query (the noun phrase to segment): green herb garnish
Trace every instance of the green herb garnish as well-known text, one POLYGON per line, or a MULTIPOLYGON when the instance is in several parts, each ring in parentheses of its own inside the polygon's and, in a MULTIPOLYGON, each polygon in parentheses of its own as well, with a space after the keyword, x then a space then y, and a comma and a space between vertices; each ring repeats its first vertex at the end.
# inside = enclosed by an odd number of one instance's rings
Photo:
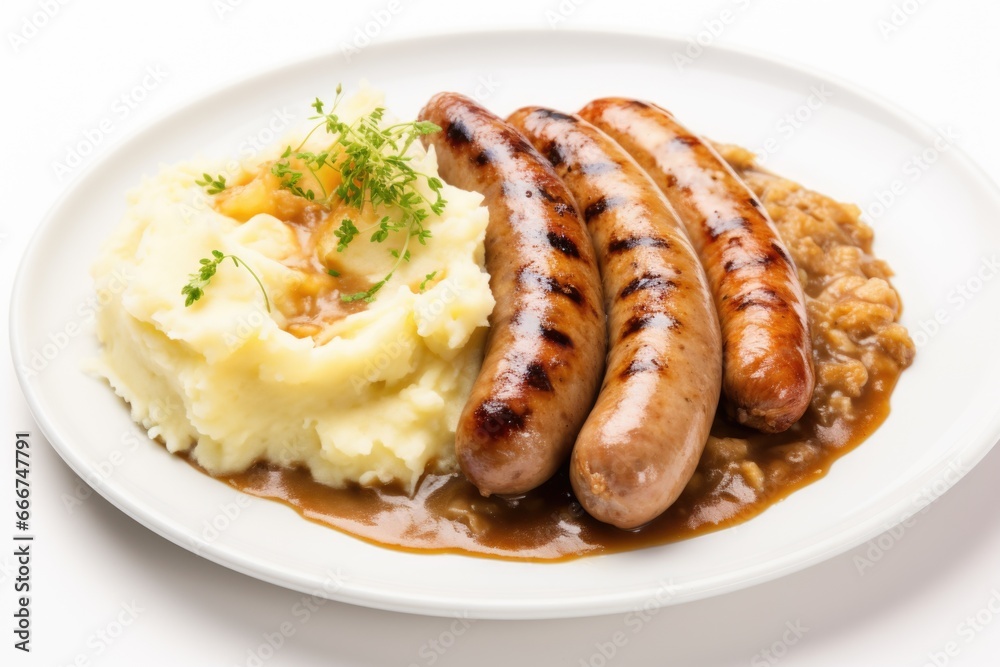
POLYGON ((185 307, 189 307, 204 295, 204 290, 207 286, 223 261, 228 258, 232 260, 237 267, 241 266, 247 270, 256 281, 262 292, 268 312, 271 310, 267 293, 259 277, 243 260, 234 255, 227 255, 218 250, 212 250, 213 259, 201 258, 199 270, 189 276, 190 282, 181 289, 182 295, 186 296, 185 307))
MULTIPOLYGON (((309 119, 319 121, 296 148, 288 146, 271 168, 271 173, 279 179, 281 187, 300 197, 330 209, 339 201, 361 212, 367 204, 376 207, 394 207, 401 213, 396 220, 387 215, 370 227, 359 229, 351 218, 344 218, 334 233, 338 240, 336 251, 344 252, 357 236, 371 232, 369 242, 382 244, 396 232, 405 232, 401 250, 391 249, 389 253, 396 261, 384 277, 365 291, 340 296, 346 302, 362 300, 370 303, 402 263, 410 260, 409 240, 415 237, 420 244, 425 244, 432 234, 423 224, 431 212, 440 216, 446 204, 441 192, 443 185, 439 179, 416 171, 410 166, 411 157, 405 153, 418 137, 440 131, 441 127, 429 122, 417 121, 380 127, 386 109, 378 108, 349 124, 341 120, 335 111, 342 98, 342 86, 338 85, 334 100, 327 113, 325 103, 318 98, 310 105, 317 113, 309 119), (321 127, 334 139, 320 153, 302 150, 310 138, 321 127), (318 175, 324 167, 330 167, 340 174, 341 182, 332 192, 327 191, 318 175), (291 165, 292 158, 302 162, 322 191, 318 193, 300 184, 305 174, 291 165), (422 178, 433 193, 433 201, 417 190, 415 185, 422 178)), ((270 312, 270 306, 266 291, 257 275, 240 258, 215 250, 212 259, 202 259, 200 268, 182 290, 188 307, 203 296, 205 288, 221 263, 228 258, 247 269, 259 284, 270 312)), ((205 174, 195 182, 213 196, 227 188, 225 176, 205 174)), ((435 271, 421 283, 421 292, 437 272, 435 271)), ((329 269, 328 275, 339 277, 339 272, 329 269)))
POLYGON ((441 127, 429 122, 419 121, 380 126, 386 109, 378 108, 349 124, 339 119, 336 109, 342 98, 342 87, 338 85, 335 98, 328 113, 324 102, 317 98, 311 105, 318 114, 310 118, 319 121, 309 132, 297 148, 287 147, 280 159, 272 166, 271 173, 281 179, 281 186, 296 195, 329 208, 338 200, 361 212, 366 205, 397 208, 401 214, 396 220, 384 215, 374 226, 359 229, 351 218, 344 218, 335 233, 338 240, 337 251, 343 253, 357 236, 371 231, 369 242, 382 243, 396 232, 405 232, 401 250, 389 250, 396 261, 384 277, 365 291, 341 296, 344 301, 373 301, 377 292, 388 282, 401 263, 410 259, 409 244, 412 237, 424 245, 432 233, 423 225, 430 212, 440 215, 446 203, 441 194, 442 181, 415 171, 410 165, 411 157, 405 154, 417 137, 440 131, 441 127), (314 133, 322 127, 334 140, 320 152, 303 151, 305 144, 314 133), (319 184, 321 193, 300 186, 304 173, 291 167, 290 158, 301 161, 319 184), (326 166, 340 173, 341 183, 328 193, 317 173, 326 166), (418 191, 414 186, 422 178, 434 195, 433 201, 418 191))
POLYGON ((206 188, 208 194, 218 194, 227 188, 225 176, 219 175, 213 179, 210 174, 204 173, 202 179, 196 179, 195 183, 206 188))
POLYGON ((422 292, 426 289, 427 283, 434 279, 437 273, 437 270, 426 275, 424 280, 420 284, 420 291, 422 292))

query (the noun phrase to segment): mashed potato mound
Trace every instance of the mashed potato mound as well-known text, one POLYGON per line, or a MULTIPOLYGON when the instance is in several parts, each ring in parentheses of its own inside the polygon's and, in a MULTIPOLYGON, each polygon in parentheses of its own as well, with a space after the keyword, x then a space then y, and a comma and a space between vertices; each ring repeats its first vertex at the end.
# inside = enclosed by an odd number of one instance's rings
MULTIPOLYGON (((214 475, 242 471, 257 462, 307 467, 317 480, 333 486, 397 482, 411 491, 425 470, 455 470, 454 437, 457 422, 480 365, 487 321, 494 304, 483 264, 483 241, 488 218, 481 196, 445 185, 442 192, 448 203, 441 216, 432 215, 424 225, 433 233, 426 245, 411 244, 412 259, 400 267, 370 305, 329 320, 319 337, 290 334, 287 303, 301 298, 302 286, 311 279, 304 269, 302 233, 292 223, 263 212, 243 221, 221 214, 194 180, 204 173, 223 173, 222 163, 200 162, 166 167, 130 193, 124 220, 106 243, 92 273, 100 290, 118 273, 130 280, 97 315, 97 335, 104 346, 97 369, 130 405, 133 417, 172 452, 190 451, 195 461, 214 475), (272 305, 269 313, 252 273, 225 260, 198 302, 187 308, 180 290, 214 249, 240 257, 260 278, 272 305)), ((346 270, 370 284, 384 277, 392 258, 363 234, 342 254, 346 270)), ((347 120, 380 104, 380 96, 365 90, 337 111, 347 120)), ((416 142, 409 150, 416 171, 437 176, 436 160, 416 142)), ((282 151, 285 144, 241 167, 247 174, 282 151)))

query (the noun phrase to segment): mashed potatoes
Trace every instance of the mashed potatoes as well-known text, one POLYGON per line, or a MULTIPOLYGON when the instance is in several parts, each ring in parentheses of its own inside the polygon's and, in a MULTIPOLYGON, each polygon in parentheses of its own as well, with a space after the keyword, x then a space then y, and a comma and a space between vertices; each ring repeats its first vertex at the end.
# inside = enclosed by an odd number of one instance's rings
MULTIPOLYGON (((425 245, 410 243, 411 261, 402 263, 372 303, 345 304, 339 297, 353 285, 370 285, 384 277, 393 260, 388 251, 397 240, 375 245, 362 233, 345 252, 330 251, 331 231, 314 207, 288 214, 287 193, 267 190, 267 160, 277 158, 285 144, 243 166, 244 173, 229 178, 238 188, 211 198, 194 182, 203 172, 218 173, 221 165, 203 162, 167 167, 130 193, 126 216, 106 244, 92 272, 99 290, 116 275, 129 275, 128 284, 97 315, 97 333, 104 347, 97 369, 130 405, 133 417, 173 452, 190 450, 195 460, 214 475, 240 471, 261 460, 283 466, 306 465, 318 481, 332 485, 398 482, 410 490, 429 465, 438 470, 455 469, 453 445, 456 423, 481 362, 486 323, 494 303, 483 267, 483 240, 488 217, 481 196, 444 185, 445 209, 441 216, 431 215, 425 224, 432 234, 425 245), (187 308, 180 290, 214 249, 238 257, 262 280, 263 293, 250 271, 228 259, 222 262, 202 298, 187 308), (336 262, 335 277, 316 267, 336 262)), ((381 104, 377 95, 364 91, 337 110, 346 121, 381 104)), ((436 161, 415 142, 408 151, 416 171, 436 176, 436 161)))

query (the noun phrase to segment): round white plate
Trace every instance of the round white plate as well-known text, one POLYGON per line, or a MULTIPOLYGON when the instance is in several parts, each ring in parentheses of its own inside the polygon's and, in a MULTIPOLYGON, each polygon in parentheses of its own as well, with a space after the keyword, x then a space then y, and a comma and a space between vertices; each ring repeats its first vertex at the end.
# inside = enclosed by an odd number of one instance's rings
POLYGON ((138 133, 86 173, 50 212, 25 255, 14 290, 11 317, 12 352, 23 390, 43 432, 70 466, 116 506, 160 535, 223 565, 280 585, 356 604, 416 613, 497 618, 561 617, 610 613, 707 597, 784 575, 854 547, 923 508, 980 460, 1000 436, 1000 355, 995 352, 1000 303, 1000 199, 992 183, 954 147, 949 128, 927 128, 883 102, 838 80, 751 54, 714 48, 681 67, 686 42, 638 35, 553 32, 506 32, 426 38, 370 47, 348 61, 339 53, 262 74, 190 105, 138 133), (245 497, 164 452, 131 423, 126 408, 107 386, 81 372, 81 363, 95 352, 89 268, 101 242, 120 221, 126 191, 163 163, 204 155, 246 155, 293 121, 302 121, 314 96, 329 97, 338 81, 352 90, 364 78, 387 92, 389 107, 402 117, 412 116, 432 93, 451 89, 471 94, 502 115, 528 103, 574 110, 595 96, 635 95, 662 103, 698 133, 768 152, 767 166, 824 193, 863 205, 876 229, 876 252, 897 270, 896 285, 907 305, 904 320, 920 346, 914 366, 905 372, 892 399, 892 415, 868 441, 834 465, 829 475, 741 526, 663 547, 552 564, 509 562, 462 556, 412 554, 380 548, 301 519, 279 503, 245 497))

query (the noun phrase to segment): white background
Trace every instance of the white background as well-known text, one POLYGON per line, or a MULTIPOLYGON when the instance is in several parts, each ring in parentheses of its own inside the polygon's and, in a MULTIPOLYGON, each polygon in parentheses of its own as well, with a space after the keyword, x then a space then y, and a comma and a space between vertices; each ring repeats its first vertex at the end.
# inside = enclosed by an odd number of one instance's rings
MULTIPOLYGON (((911 524, 858 549, 784 579, 721 597, 662 610, 646 618, 614 616, 562 621, 472 622, 380 612, 329 602, 314 606, 302 624, 303 596, 216 566, 154 535, 95 495, 74 506, 64 500, 86 489, 38 435, 33 446, 33 649, 30 657, 12 649, 13 559, 5 549, 0 559, 0 663, 23 665, 430 665, 875 665, 995 665, 1000 654, 1000 620, 988 607, 1000 610, 1000 523, 992 516, 1000 506, 1000 451, 995 452, 911 524), (260 648, 289 619, 296 632, 275 652, 260 648)), ((375 13, 389 8, 388 0, 269 2, 262 0, 188 0, 169 2, 5 0, 0 15, 1 158, 0 163, 0 309, 7 318, 10 287, 23 247, 53 201, 88 164, 130 133, 182 104, 260 70, 343 48, 375 13), (103 140, 73 173, 58 175, 53 165, 107 117, 103 140), (166 74, 132 109, 119 98, 141 83, 149 68, 166 74)), ((400 9, 372 40, 377 42, 444 31, 512 27, 557 30, 625 28, 743 46, 832 73, 881 94, 933 125, 956 127, 962 148, 1000 181, 1000 125, 995 121, 1000 100, 1000 4, 986 0, 816 0, 721 0, 707 3, 610 0, 509 0, 487 3, 400 0, 400 9), (721 9, 739 6, 738 19, 718 30, 721 9)), ((35 430, 6 355, 0 362, 2 438, 12 444, 14 431, 35 430)), ((0 499, 11 498, 13 481, 0 481, 0 499)), ((8 348, 7 326, 2 326, 0 344, 8 348)))

